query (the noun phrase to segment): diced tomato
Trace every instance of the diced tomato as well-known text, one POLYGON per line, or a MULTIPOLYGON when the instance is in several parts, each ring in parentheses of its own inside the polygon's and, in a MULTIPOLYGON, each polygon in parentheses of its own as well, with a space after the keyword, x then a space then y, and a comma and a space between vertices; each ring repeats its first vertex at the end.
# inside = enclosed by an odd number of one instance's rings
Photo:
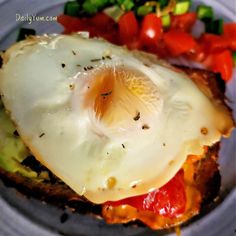
POLYGON ((212 52, 216 52, 221 51, 228 48, 229 46, 229 39, 226 38, 222 36, 208 33, 206 33, 201 36, 200 41, 203 45, 204 44, 206 51, 212 53, 212 52))
POLYGON ((79 18, 66 15, 60 15, 59 17, 58 15, 57 21, 64 26, 65 30, 65 32, 69 34, 69 33, 81 31, 86 31, 90 32, 90 34, 94 35, 95 33, 95 28, 91 23, 91 19, 85 18, 79 18))
POLYGON ((105 31, 113 28, 115 24, 115 22, 112 18, 105 14, 101 12, 99 13, 98 13, 91 18, 91 22, 94 26, 95 27, 100 30, 105 31))
POLYGON ((91 17, 93 18, 86 18, 87 20, 87 27, 88 25, 90 32, 91 30, 91 36, 101 37, 113 43, 117 43, 119 42, 118 37, 118 31, 116 25, 116 23, 112 18, 101 12, 91 17))
POLYGON ((142 48, 142 46, 140 40, 137 38, 132 41, 127 43, 126 44, 127 48, 131 50, 141 50, 142 48))
POLYGON ((142 23, 140 35, 140 40, 142 45, 145 47, 149 48, 157 46, 158 42, 162 35, 163 30, 162 25, 161 19, 154 14, 153 13, 149 13, 151 14, 146 15, 143 20, 142 23))
POLYGON ((204 65, 208 67, 209 68, 211 68, 212 61, 213 59, 213 55, 219 55, 217 54, 232 47, 233 38, 234 37, 230 38, 225 35, 217 35, 208 33, 204 33, 200 38, 195 48, 189 53, 188 53, 187 57, 195 61, 202 62, 204 59, 204 65))
POLYGON ((75 32, 81 30, 85 29, 84 28, 84 25, 83 20, 78 18, 66 15, 60 15, 57 17, 57 21, 64 26, 66 32, 68 33, 75 32))
POLYGON ((186 53, 194 49, 196 45, 196 42, 194 38, 189 34, 185 32, 175 30, 171 30, 165 33, 163 38, 166 45, 168 49, 172 56, 178 56, 184 53, 186 53))
POLYGON ((233 62, 232 55, 230 50, 223 50, 225 51, 210 54, 204 63, 207 67, 213 71, 213 72, 220 73, 222 77, 225 81, 229 81, 232 77, 233 69, 233 62))
POLYGON ((199 42, 198 42, 193 49, 189 52, 184 55, 189 59, 193 61, 200 62, 204 61, 206 59, 207 55, 208 55, 204 44, 199 42))
POLYGON ((187 13, 179 15, 172 15, 171 18, 171 24, 170 29, 173 30, 173 29, 182 31, 186 32, 190 32, 192 28, 196 21, 197 17, 196 13, 194 12, 190 12, 188 13, 187 13))
POLYGON ((119 36, 122 44, 133 43, 131 42, 135 41, 138 35, 138 28, 139 28, 137 19, 132 11, 130 11, 121 16, 118 23, 119 25, 119 36))
POLYGON ((236 50, 236 23, 228 23, 224 24, 223 30, 223 34, 225 38, 229 39, 230 48, 233 50, 236 50))
POLYGON ((80 18, 63 15, 58 16, 58 22, 62 24, 63 25, 65 29, 64 34, 69 34, 73 32, 82 31, 87 31, 90 33, 90 37, 100 37, 104 38, 113 43, 118 43, 118 35, 116 27, 116 24, 113 19, 103 13, 99 13, 94 16, 90 18, 80 18))
POLYGON ((108 202, 104 204, 112 206, 128 205, 132 206, 141 211, 151 211, 159 215, 170 217, 175 217, 181 214, 185 211, 186 201, 186 197, 184 179, 184 171, 181 169, 169 182, 159 189, 153 191, 147 194, 142 195, 128 198, 118 201, 114 202, 108 202))
POLYGON ((169 53, 168 54, 168 50, 165 44, 163 39, 159 40, 159 41, 156 47, 148 48, 147 51, 151 53, 156 54, 159 58, 163 58, 163 59, 168 57, 169 53))
POLYGON ((203 61, 202 60, 202 64, 208 69, 211 70, 211 67, 213 63, 214 58, 214 54, 207 54, 207 55, 203 61))
POLYGON ((75 18, 67 15, 60 15, 58 16, 57 17, 58 24, 59 23, 62 25, 67 28, 71 24, 71 20, 72 20, 75 18))

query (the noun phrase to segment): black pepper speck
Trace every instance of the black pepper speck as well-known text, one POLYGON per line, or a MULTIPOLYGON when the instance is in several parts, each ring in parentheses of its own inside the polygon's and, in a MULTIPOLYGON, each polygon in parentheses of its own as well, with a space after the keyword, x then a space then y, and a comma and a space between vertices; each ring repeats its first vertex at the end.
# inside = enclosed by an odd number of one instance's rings
POLYGON ((150 127, 148 125, 144 124, 142 127, 143 130, 149 129, 150 127))
POLYGON ((45 134, 46 133, 41 133, 39 136, 39 138, 43 137, 45 134))
POLYGON ((133 119, 135 121, 136 121, 140 119, 140 112, 137 112, 137 113, 133 119))
POLYGON ((13 133, 15 136, 19 136, 19 134, 16 129, 13 133))

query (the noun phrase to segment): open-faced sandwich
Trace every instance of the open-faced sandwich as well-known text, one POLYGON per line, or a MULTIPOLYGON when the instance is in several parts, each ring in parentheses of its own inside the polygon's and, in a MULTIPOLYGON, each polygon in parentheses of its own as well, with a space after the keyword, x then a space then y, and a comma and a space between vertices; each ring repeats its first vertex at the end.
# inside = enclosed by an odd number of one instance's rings
POLYGON ((54 35, 32 36, 13 45, 2 54, 2 65, 0 71, 0 91, 2 103, 0 109, 0 176, 29 195, 63 206, 76 203, 76 209, 102 217, 108 223, 124 223, 140 221, 153 229, 169 228, 185 222, 200 212, 202 205, 212 200, 217 196, 220 185, 220 177, 217 161, 221 137, 229 137, 234 126, 231 110, 225 103, 224 84, 219 75, 208 71, 177 66, 173 66, 151 54, 135 50, 131 51, 98 38, 90 39, 77 34, 70 35, 54 35))
MULTIPOLYGON (((209 183, 218 173, 218 168, 216 163, 220 138, 230 134, 233 124, 230 109, 224 104, 224 96, 214 74, 205 71, 173 67, 149 54, 138 52, 133 52, 97 39, 86 39, 76 35, 72 36, 51 36, 31 37, 14 45, 3 54, 3 63, 0 76, 0 86, 1 96, 4 106, 1 111, 2 119, 10 118, 14 124, 14 129, 9 128, 3 120, 1 149, 2 161, 6 161, 4 155, 8 155, 17 167, 17 163, 26 157, 26 146, 32 155, 68 186, 71 190, 61 191, 57 194, 81 198, 85 201, 102 206, 101 214, 109 223, 124 223, 138 219, 155 229, 169 227, 185 221, 199 212, 202 201, 208 197, 209 183), (15 129, 19 137, 14 138, 15 129)), ((38 175, 26 168, 22 174, 27 176, 32 175, 43 180, 43 172, 38 175)), ((50 195, 57 195, 53 189, 50 195)), ((43 185, 42 180, 38 185, 43 185)), ((43 191, 48 192, 47 187, 43 191)))

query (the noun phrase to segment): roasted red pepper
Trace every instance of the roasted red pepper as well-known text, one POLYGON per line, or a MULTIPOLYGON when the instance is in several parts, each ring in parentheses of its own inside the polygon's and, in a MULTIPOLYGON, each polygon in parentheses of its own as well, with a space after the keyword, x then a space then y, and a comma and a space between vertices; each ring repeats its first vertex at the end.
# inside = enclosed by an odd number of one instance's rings
POLYGON ((159 215, 170 217, 175 217, 183 213, 184 213, 186 204, 186 198, 184 178, 184 171, 181 169, 169 182, 159 189, 153 191, 147 194, 131 197, 121 200, 114 202, 110 202, 104 203, 108 206, 113 206, 128 205, 132 206, 141 211, 151 211, 159 215))

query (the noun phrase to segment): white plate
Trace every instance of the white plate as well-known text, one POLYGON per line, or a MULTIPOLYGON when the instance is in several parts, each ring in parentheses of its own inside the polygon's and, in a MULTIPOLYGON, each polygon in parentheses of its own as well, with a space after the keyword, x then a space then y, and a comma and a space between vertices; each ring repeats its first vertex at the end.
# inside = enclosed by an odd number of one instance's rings
MULTIPOLYGON (((47 206, 34 199, 28 199, 21 196, 13 189, 7 188, 0 182, 0 190, 1 194, 0 199, 0 235, 21 236, 37 236, 68 235, 105 236, 109 235, 116 236, 146 235, 144 236, 156 235, 157 233, 142 227, 137 228, 129 227, 124 227, 121 225, 107 225, 102 221, 97 220, 89 216, 85 216, 76 214, 69 214, 69 219, 63 224, 60 223, 60 217, 64 212, 52 206, 47 206)), ((236 131, 230 140, 224 140, 220 154, 220 160, 222 179, 222 191, 229 190, 229 193, 222 203, 209 213, 190 224, 182 228, 182 236, 231 236, 236 235, 236 162, 236 131)), ((37 29, 37 34, 61 32, 63 28, 55 22, 35 22, 31 24, 18 21, 16 21, 16 14, 24 15, 28 13, 29 15, 34 14, 42 16, 54 16, 60 14, 63 10, 63 3, 66 0, 13 0, 0 0, 0 50, 4 50, 15 41, 17 35, 17 31, 20 26, 37 29)), ((236 21, 235 17, 236 13, 236 0, 200 1, 195 0, 194 2, 204 2, 212 5, 219 17, 223 17, 228 21, 236 21)), ((234 78, 227 86, 227 95, 233 102, 230 104, 234 111, 234 116, 236 119, 236 75, 234 78)), ((175 234, 168 234, 165 230, 157 235, 170 235, 174 236, 175 234)))

